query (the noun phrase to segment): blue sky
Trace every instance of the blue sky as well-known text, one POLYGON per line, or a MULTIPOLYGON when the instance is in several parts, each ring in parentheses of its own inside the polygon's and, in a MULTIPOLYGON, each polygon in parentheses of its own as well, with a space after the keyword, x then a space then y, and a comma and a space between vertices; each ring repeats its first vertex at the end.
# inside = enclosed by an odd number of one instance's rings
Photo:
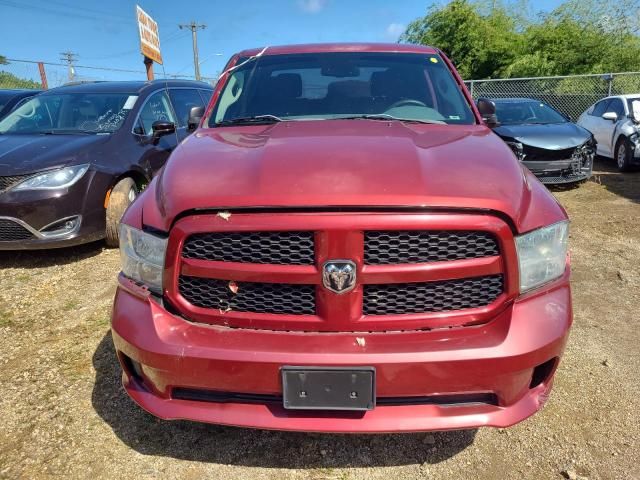
MULTIPOLYGON (((241 49, 258 46, 294 43, 346 41, 394 42, 410 21, 425 14, 430 4, 447 2, 435 0, 224 0, 185 0, 181 1, 153 0, 0 0, 0 53, 9 58, 59 62, 60 52, 68 50, 78 53, 78 64, 83 65, 143 70, 135 18, 135 4, 139 3, 159 24, 161 46, 167 73, 193 74, 193 64, 190 32, 178 29, 178 24, 194 20, 208 26, 198 34, 202 75, 212 77, 219 72, 230 55, 241 49)), ((133 74, 78 70, 80 74, 102 79, 123 79, 137 76, 133 74)), ((562 0, 537 0, 529 3, 537 10, 549 10, 560 4, 562 0)), ((162 74, 160 67, 156 66, 156 75, 162 74)))

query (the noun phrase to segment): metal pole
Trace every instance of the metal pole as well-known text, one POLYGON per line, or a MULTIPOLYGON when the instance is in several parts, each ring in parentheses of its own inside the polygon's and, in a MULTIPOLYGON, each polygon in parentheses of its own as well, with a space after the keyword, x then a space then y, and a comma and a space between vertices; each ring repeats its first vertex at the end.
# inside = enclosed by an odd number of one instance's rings
POLYGON ((47 80, 45 68, 43 62, 38 62, 38 67, 41 79, 42 89, 47 90, 48 88, 48 82, 47 80))
POLYGON ((154 80, 153 61, 151 58, 145 56, 144 58, 144 62, 146 70, 147 80, 150 81, 154 80))

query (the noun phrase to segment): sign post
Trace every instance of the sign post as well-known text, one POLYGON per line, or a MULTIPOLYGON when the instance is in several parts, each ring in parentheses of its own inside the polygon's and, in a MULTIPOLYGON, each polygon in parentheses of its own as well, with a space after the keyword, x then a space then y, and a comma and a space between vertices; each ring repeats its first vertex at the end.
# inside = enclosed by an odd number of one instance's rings
POLYGON ((160 49, 159 32, 157 23, 138 5, 136 5, 136 14, 138 25, 141 52, 144 57, 144 62, 148 80, 153 80, 154 76, 153 69, 153 61, 159 64, 163 63, 162 57, 160 49))

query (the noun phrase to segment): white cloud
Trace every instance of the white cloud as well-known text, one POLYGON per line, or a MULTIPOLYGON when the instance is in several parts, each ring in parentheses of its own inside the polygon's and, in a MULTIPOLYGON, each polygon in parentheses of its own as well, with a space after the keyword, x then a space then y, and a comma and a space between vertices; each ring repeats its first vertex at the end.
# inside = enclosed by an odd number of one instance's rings
POLYGON ((298 0, 298 5, 304 12, 313 14, 318 13, 325 8, 328 0, 298 0))
POLYGON ((396 41, 400 36, 406 29, 406 25, 399 23, 392 23, 387 26, 386 31, 386 36, 390 39, 396 41))

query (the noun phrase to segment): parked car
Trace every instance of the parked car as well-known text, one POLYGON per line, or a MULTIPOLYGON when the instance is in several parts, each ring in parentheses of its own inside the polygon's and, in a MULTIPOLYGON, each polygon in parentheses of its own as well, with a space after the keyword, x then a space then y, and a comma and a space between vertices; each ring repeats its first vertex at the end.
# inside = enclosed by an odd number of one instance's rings
POLYGON ((199 129, 175 150, 165 167, 123 216, 120 233, 122 265, 112 316, 112 335, 126 391, 145 410, 163 418, 272 429, 342 432, 393 432, 511 426, 538 411, 547 400, 572 319, 567 250, 568 218, 562 207, 481 120, 495 113, 493 103, 481 102, 478 110, 451 62, 436 48, 405 44, 332 44, 275 47, 243 51, 232 57, 207 110, 193 108, 191 124, 201 117, 199 129))
POLYGON ((13 110, 29 99, 42 91, 43 90, 29 89, 0 89, 0 120, 13 110))
POLYGON ((30 99, 0 121, 0 250, 52 248, 74 245, 106 238, 107 245, 118 245, 118 223, 123 212, 141 190, 161 168, 176 145, 187 136, 187 119, 191 107, 204 107, 213 91, 207 84, 199 82, 164 81, 94 82, 55 88, 30 99))
POLYGON ((513 151, 517 158, 545 184, 563 184, 583 181, 591 177, 595 152, 595 139, 589 131, 571 122, 570 119, 547 104, 538 100, 527 98, 503 98, 489 100, 495 104, 497 120, 500 124, 492 130, 502 138, 513 151))
POLYGON ((640 141, 639 137, 640 113, 640 94, 608 97, 594 104, 581 115, 578 120, 578 125, 592 132, 597 141, 597 154, 609 158, 615 159, 618 167, 621 171, 628 171, 635 167, 640 166, 640 141), (637 102, 636 113, 634 114, 634 102, 637 102))

